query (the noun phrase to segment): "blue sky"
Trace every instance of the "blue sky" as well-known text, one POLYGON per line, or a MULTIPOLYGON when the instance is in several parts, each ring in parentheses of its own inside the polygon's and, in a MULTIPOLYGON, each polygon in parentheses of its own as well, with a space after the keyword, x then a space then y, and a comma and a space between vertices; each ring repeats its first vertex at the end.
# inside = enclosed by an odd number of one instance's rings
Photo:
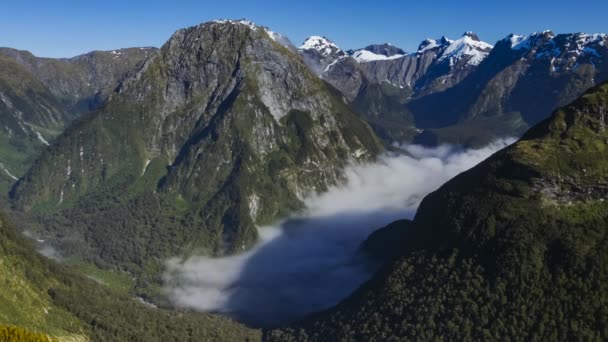
POLYGON ((344 49, 361 47, 374 42, 389 42, 412 52, 425 37, 457 37, 469 30, 477 32, 481 39, 492 43, 512 32, 525 34, 551 28, 555 33, 576 32, 608 32, 608 0, 550 1, 488 0, 484 1, 376 0, 333 1, 329 0, 279 1, 231 0, 200 1, 82 0, 0 0, 0 45, 29 50, 39 56, 68 57, 94 50, 109 50, 122 47, 139 46, 161 46, 176 29, 218 18, 247 18, 288 36, 298 46, 308 35, 323 35, 331 39, 344 49))

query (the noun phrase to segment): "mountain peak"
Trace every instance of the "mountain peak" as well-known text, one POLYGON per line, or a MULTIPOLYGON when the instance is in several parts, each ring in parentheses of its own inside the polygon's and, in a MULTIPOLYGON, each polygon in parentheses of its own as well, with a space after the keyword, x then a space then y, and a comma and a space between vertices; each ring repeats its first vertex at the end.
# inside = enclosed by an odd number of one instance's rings
POLYGON ((397 55, 403 55, 407 53, 403 50, 389 43, 385 43, 383 44, 372 44, 367 46, 362 50, 365 50, 373 53, 377 55, 382 55, 388 57, 389 57, 397 55))
POLYGON ((318 51, 323 53, 325 52, 330 53, 336 50, 341 50, 337 45, 330 40, 325 37, 321 36, 309 36, 303 43, 299 48, 303 50, 314 49, 318 51))
POLYGON ((467 31, 461 36, 464 37, 468 37, 475 41, 480 41, 479 37, 478 36, 475 32, 471 31, 467 31))
POLYGON ((429 50, 445 46, 445 45, 449 45, 452 41, 443 35, 441 38, 436 40, 437 39, 428 38, 423 41, 419 46, 417 52, 420 53, 429 50))
POLYGON ((492 45, 479 40, 478 36, 472 32, 466 32, 460 39, 453 41, 449 41, 446 48, 442 53, 438 60, 449 60, 451 66, 464 57, 468 58, 467 64, 472 65, 478 65, 489 53, 493 49, 492 45))

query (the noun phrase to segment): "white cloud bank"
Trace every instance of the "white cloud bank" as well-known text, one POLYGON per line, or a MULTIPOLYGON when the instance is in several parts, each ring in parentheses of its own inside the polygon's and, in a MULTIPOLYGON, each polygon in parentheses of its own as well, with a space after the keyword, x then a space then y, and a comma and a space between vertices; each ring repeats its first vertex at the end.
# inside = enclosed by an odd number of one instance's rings
POLYGON ((260 242, 254 249, 240 255, 222 258, 193 257, 186 260, 173 259, 168 261, 165 276, 165 291, 176 305, 203 311, 224 313, 249 324, 265 326, 281 323, 333 306, 353 291, 371 275, 372 268, 356 253, 362 241, 373 231, 395 220, 412 216, 423 197, 459 173, 477 164, 498 150, 513 142, 515 139, 505 139, 476 150, 460 150, 451 146, 442 146, 432 149, 412 145, 403 147, 412 155, 385 155, 373 164, 354 166, 346 169, 347 181, 345 185, 331 188, 328 192, 306 198, 306 212, 273 226, 260 228, 260 242))

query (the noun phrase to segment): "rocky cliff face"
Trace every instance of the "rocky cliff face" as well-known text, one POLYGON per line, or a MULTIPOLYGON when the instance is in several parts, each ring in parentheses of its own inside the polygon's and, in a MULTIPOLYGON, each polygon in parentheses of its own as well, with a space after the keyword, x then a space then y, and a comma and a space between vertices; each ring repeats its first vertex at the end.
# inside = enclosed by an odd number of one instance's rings
POLYGON ((177 31, 155 56, 149 59, 137 73, 122 83, 118 91, 98 113, 71 128, 37 162, 13 190, 12 195, 16 206, 47 223, 50 235, 67 250, 86 257, 98 255, 103 262, 138 271, 169 256, 193 250, 215 255, 240 251, 255 242, 257 235, 255 225, 267 223, 300 206, 302 197, 308 192, 321 191, 341 180, 343 167, 353 161, 370 160, 382 149, 370 128, 351 111, 337 91, 312 74, 298 56, 274 40, 267 30, 247 21, 216 21, 177 31), (69 233, 70 239, 61 238, 69 233))

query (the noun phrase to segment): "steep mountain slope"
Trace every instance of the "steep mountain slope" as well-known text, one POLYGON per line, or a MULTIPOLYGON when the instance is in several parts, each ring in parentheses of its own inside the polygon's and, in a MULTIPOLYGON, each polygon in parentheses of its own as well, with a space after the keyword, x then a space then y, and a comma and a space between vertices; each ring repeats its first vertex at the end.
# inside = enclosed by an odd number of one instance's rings
POLYGON ((346 106, 336 91, 309 71, 296 54, 273 40, 266 29, 245 21, 221 20, 177 31, 154 58, 149 59, 140 71, 124 82, 104 108, 70 128, 36 163, 11 191, 15 206, 45 224, 40 233, 68 253, 88 258, 103 266, 113 265, 138 273, 143 271, 156 276, 165 257, 192 252, 218 255, 240 251, 255 243, 257 236, 256 224, 268 223, 301 205, 301 200, 307 192, 324 190, 343 179, 343 167, 352 161, 372 159, 382 148, 371 129, 346 106))
POLYGON ((527 37, 512 35, 500 41, 484 61, 465 79, 457 85, 445 91, 417 99, 408 104, 408 109, 414 114, 417 128, 430 129, 419 138, 419 142, 426 142, 430 140, 466 143, 481 132, 491 130, 507 133, 517 134, 545 118, 556 108, 572 101, 593 85, 608 79, 608 50, 606 46, 608 38, 605 34, 563 34, 555 36, 552 32, 547 31, 533 34, 527 37), (457 137, 444 130, 436 128, 450 127, 464 133, 457 137))
POLYGON ((7 222, 4 217, 0 217, 0 341, 5 337, 11 342, 17 333, 23 334, 23 329, 19 332, 6 330, 3 326, 17 326, 49 335, 60 341, 131 341, 135 340, 148 341, 186 340, 207 341, 259 341, 259 332, 247 328, 223 318, 187 312, 179 312, 153 308, 132 298, 108 289, 92 280, 84 277, 37 254, 32 245, 16 232, 7 222))
POLYGON ((46 141, 59 134, 64 122, 69 116, 63 105, 57 101, 44 85, 38 81, 28 72, 10 59, 0 56, 0 120, 2 124, 0 131, 0 189, 6 192, 10 185, 20 176, 24 173, 34 157, 49 143, 46 141))
POLYGON ((4 48, 0 48, 0 55, 4 55, 22 66, 34 77, 44 84, 51 92, 68 110, 72 114, 71 120, 83 113, 97 109, 113 91, 124 77, 126 73, 136 70, 147 59, 156 53, 157 48, 129 48, 110 51, 96 51, 70 58, 58 59, 37 57, 26 51, 4 48))
POLYGON ((608 164, 605 156, 608 149, 608 133, 605 120, 608 113, 608 84, 595 88, 573 103, 557 111, 548 119, 531 129, 522 139, 470 170, 461 174, 424 199, 413 222, 398 222, 375 234, 365 245, 374 254, 382 244, 387 248, 379 256, 389 260, 381 272, 336 308, 316 316, 299 326, 269 333, 269 341, 310 341, 343 340, 355 341, 388 340, 605 340, 608 336, 608 204, 608 164))
POLYGON ((126 49, 107 52, 94 52, 68 59, 37 58, 29 52, 0 47, 0 114, 3 125, 0 137, 0 190, 5 193, 17 178, 21 177, 41 151, 77 117, 100 106, 119 83, 126 73, 154 53, 155 49, 126 49))

